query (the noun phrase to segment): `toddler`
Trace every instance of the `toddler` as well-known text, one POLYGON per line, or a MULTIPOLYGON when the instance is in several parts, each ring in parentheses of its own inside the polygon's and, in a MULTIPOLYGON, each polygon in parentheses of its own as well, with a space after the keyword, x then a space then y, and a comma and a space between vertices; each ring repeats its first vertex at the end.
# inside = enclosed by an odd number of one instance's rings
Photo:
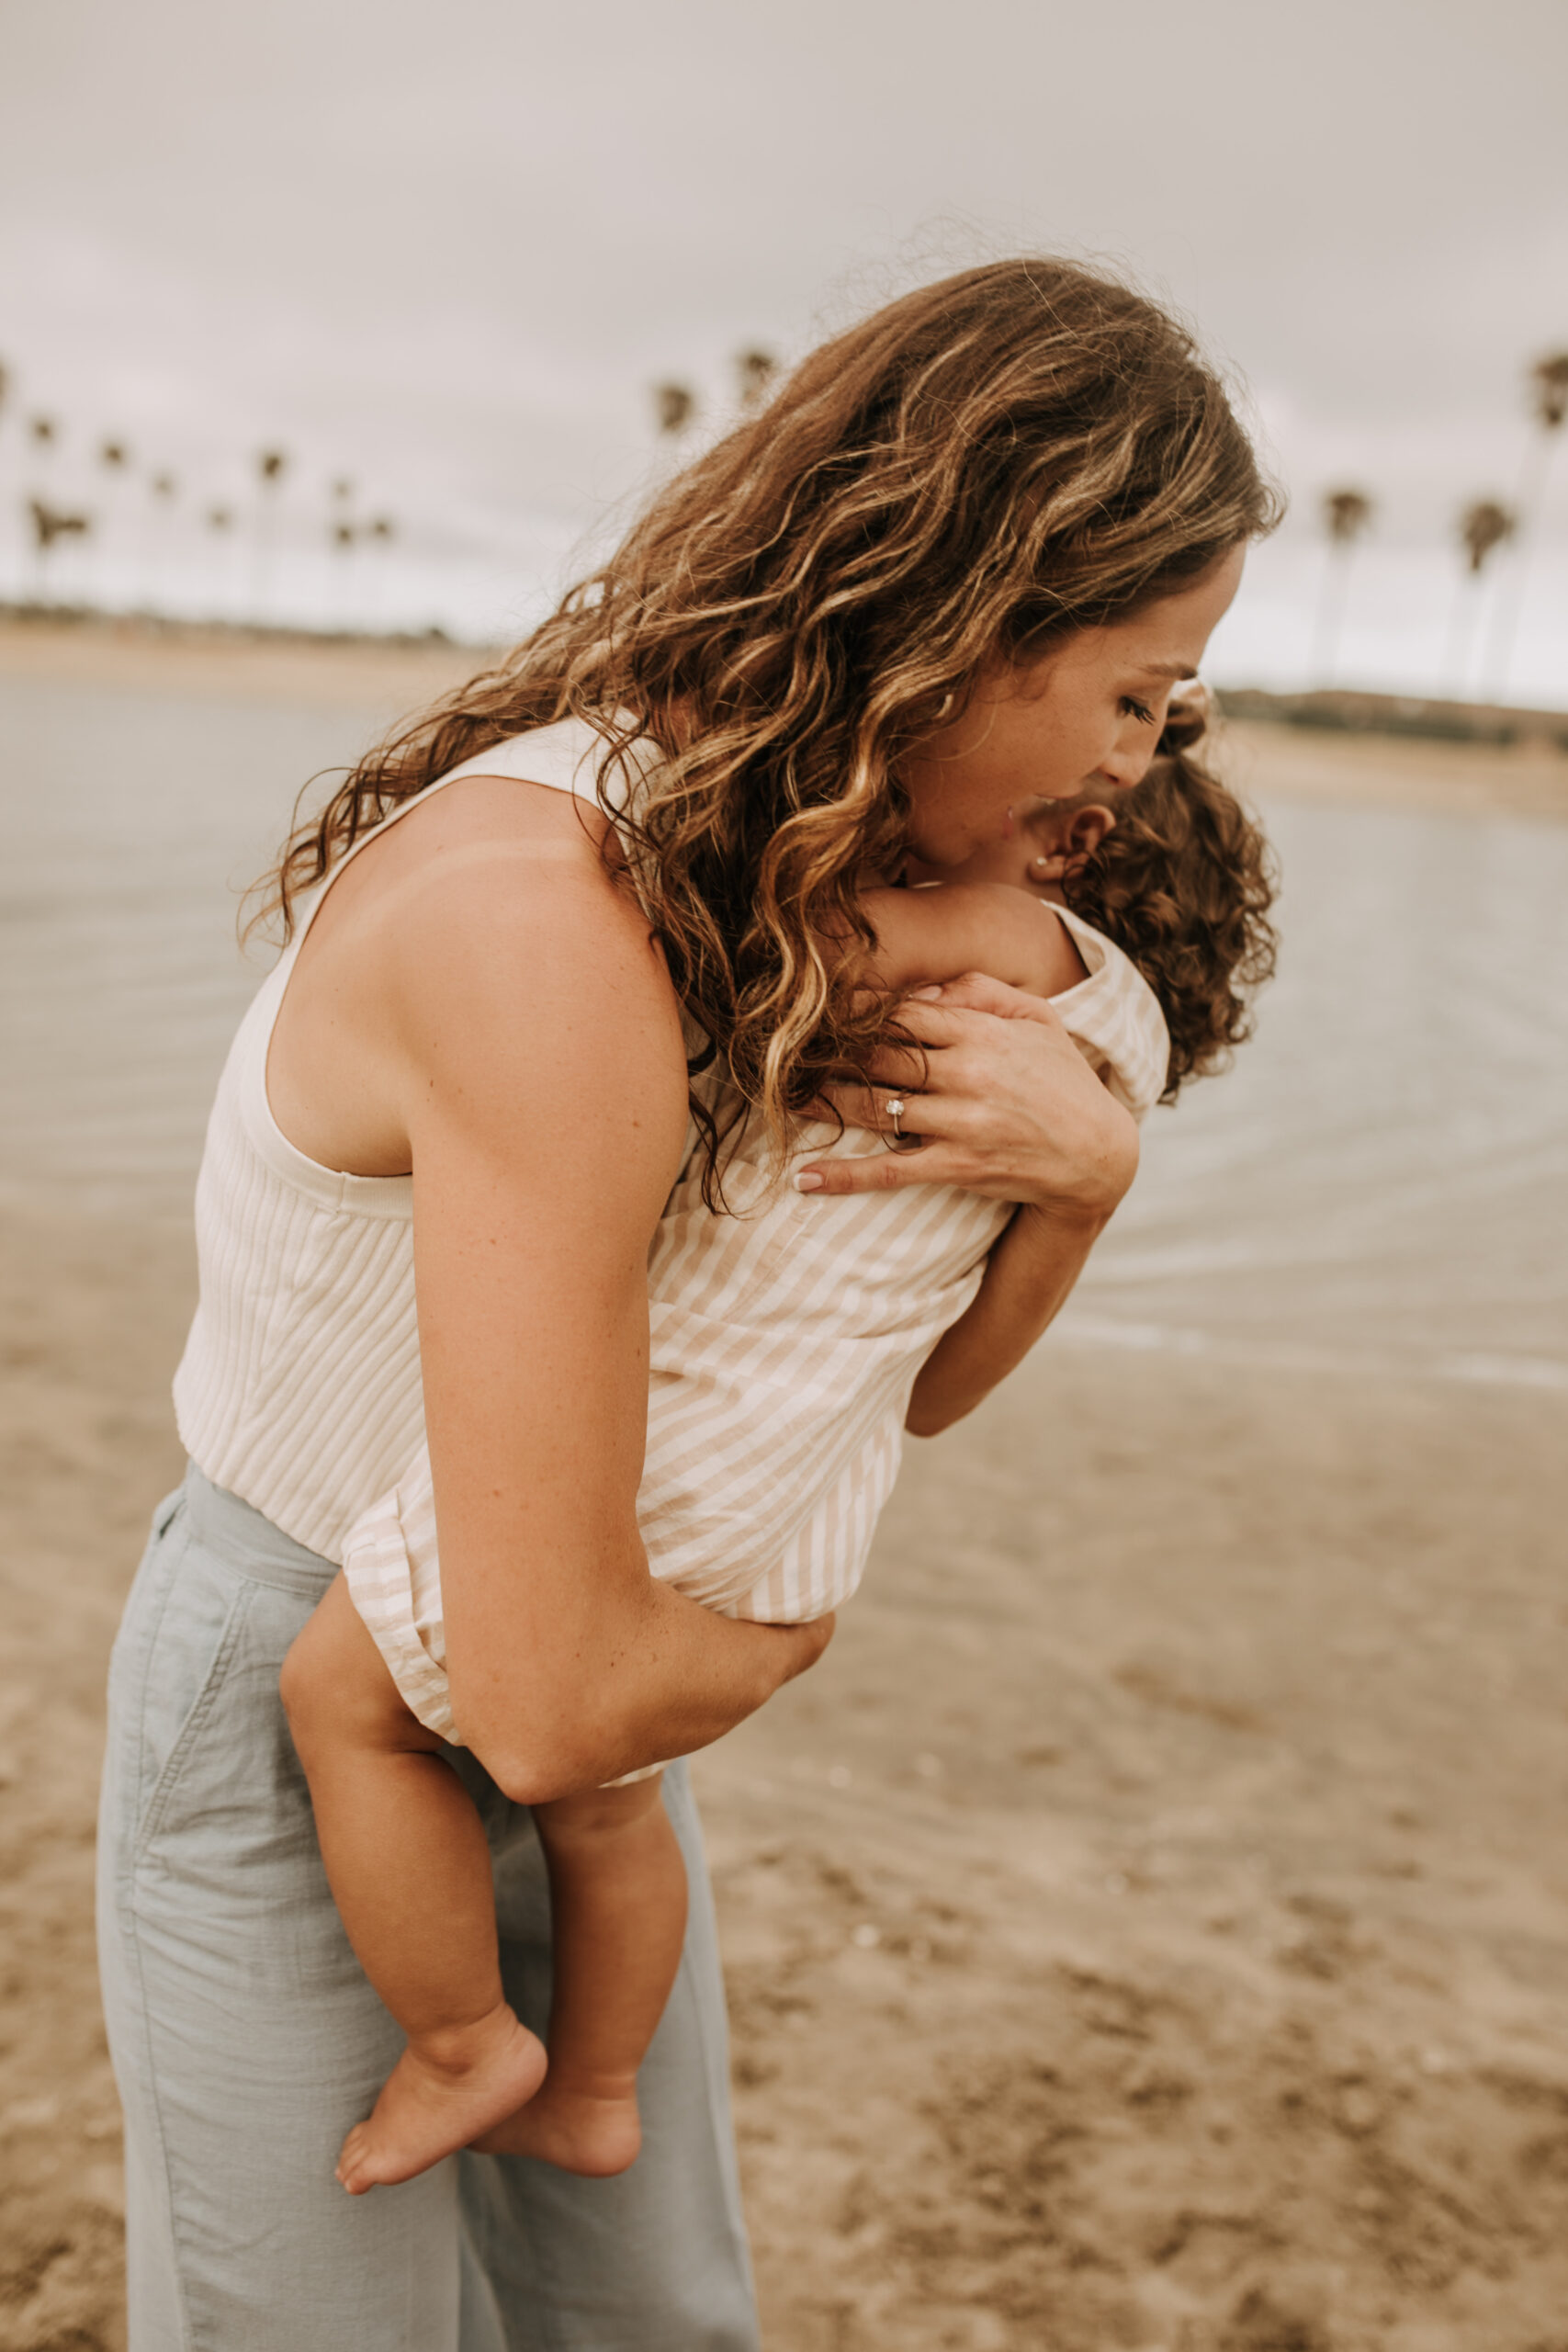
MULTIPOLYGON (((685 1931, 684 1870, 660 1801, 658 1769, 533 1808, 549 1876, 555 1965, 547 2052, 506 2004, 501 1984, 489 1855, 477 1813, 441 1750, 462 1736, 448 1706, 434 1508, 427 1453, 350 1532, 342 1573, 290 1653, 283 1689, 333 1889, 356 1955, 409 2040, 369 2118, 346 2136, 337 2177, 352 2194, 413 2176, 460 2146, 535 2156, 589 2176, 625 2170, 640 2145, 635 2079, 672 1985, 685 1931)), ((707 1208, 695 1168, 678 1181, 649 1250, 651 1351, 647 1453, 637 1508, 652 1574, 735 1617, 804 1623, 852 1595, 897 1466, 910 1387, 927 1354, 975 1297, 1012 1204, 938 1185, 803 1201, 742 1123, 724 1171, 725 1212, 707 1208)), ((1128 792, 1028 804, 1013 839, 938 883, 863 894, 877 941, 874 978, 892 996, 976 969, 1050 1000, 1082 1053, 1136 1117, 1219 1059, 1244 1030, 1245 989, 1267 970, 1269 888, 1259 840, 1233 798, 1184 756, 1176 718, 1147 778, 1128 792)), ((880 1137, 818 1124, 803 1127, 790 1162, 883 1150, 880 1137)))

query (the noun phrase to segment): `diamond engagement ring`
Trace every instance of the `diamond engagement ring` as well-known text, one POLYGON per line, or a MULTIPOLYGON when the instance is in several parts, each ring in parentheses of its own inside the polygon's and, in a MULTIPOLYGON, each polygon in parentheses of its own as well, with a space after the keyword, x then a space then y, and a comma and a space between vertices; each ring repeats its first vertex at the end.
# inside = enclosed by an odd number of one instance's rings
POLYGON ((907 1108, 906 1102, 902 1098, 895 1096, 887 1098, 886 1109, 892 1125, 894 1137, 900 1146, 905 1140, 899 1122, 907 1108))

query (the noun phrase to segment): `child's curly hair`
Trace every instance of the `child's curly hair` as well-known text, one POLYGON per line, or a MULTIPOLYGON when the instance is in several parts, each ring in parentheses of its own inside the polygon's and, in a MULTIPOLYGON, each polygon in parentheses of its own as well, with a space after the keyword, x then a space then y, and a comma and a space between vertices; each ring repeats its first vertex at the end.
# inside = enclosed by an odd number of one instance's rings
POLYGON ((1145 978, 1161 1004, 1170 1034, 1171 1056, 1162 1101, 1174 1102, 1185 1080, 1227 1068, 1235 1046, 1253 1034, 1252 999, 1275 970, 1278 941, 1269 915, 1278 883, 1273 856, 1263 832, 1238 800, 1191 755, 1207 718, 1202 707, 1174 707, 1152 765, 1142 782, 1116 797, 1117 821, 1090 855, 1066 874, 1062 888, 1069 907, 1117 944, 1145 978))

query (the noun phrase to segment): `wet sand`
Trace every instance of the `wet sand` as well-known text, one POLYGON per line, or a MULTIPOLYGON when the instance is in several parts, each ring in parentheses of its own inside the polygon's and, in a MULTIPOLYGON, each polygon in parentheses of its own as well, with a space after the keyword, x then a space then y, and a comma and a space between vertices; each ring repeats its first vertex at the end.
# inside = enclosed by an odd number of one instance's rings
MULTIPOLYGON (((1568 1611, 1558 1578, 1568 1483, 1557 1397, 1265 1372, 1052 1344, 967 1427, 912 1453, 869 1579, 823 1667, 699 1765, 730 1973, 742 2152, 770 2352, 1553 2352, 1568 2304, 1568 1885, 1560 1868, 1568 1611)), ((149 1510, 179 1469, 164 1397, 191 1296, 189 1247, 177 1234, 10 1214, 2 1222, 6 1625, 0 1828, 7 1958, 0 1990, 0 2352, 81 2352, 120 2345, 115 2100, 98 2020, 89 1917, 92 1826, 105 1657, 149 1510)))
MULTIPOLYGON (((1114 1350, 1056 1339, 964 1428, 911 1453, 869 1578, 822 1668, 699 1764, 731 1984, 741 2154, 771 2352, 1568 2352, 1568 1881, 1559 1862, 1568 1754, 1562 1708, 1568 1611, 1560 1576, 1568 1484, 1560 1394, 1114 1350)), ((0 1688, 0 2352, 110 2352, 122 2344, 117 2109, 98 2018, 89 1912, 93 1821, 106 1655, 152 1506, 180 1469, 166 1398, 194 1289, 189 1238, 172 1227, 12 1209, 0 1213, 0 1563, 10 1645, 0 1688)), ((0 628, 0 668, 233 699, 408 707, 472 666, 468 653, 168 642, 0 628)), ((1568 817, 1568 759, 1235 728, 1233 772, 1259 794, 1568 817)))

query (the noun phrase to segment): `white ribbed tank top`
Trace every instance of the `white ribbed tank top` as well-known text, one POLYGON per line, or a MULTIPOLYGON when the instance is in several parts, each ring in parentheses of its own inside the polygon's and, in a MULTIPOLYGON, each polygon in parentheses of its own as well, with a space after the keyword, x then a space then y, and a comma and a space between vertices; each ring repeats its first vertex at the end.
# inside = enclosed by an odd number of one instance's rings
POLYGON ((502 775, 592 797, 604 741, 585 722, 569 720, 509 740, 465 763, 392 811, 338 864, 249 1009, 231 1046, 210 1115, 195 1197, 199 1300, 173 1390, 177 1427, 188 1454, 209 1479, 257 1509, 296 1541, 334 1561, 354 1520, 402 1473, 423 1442, 423 1406, 414 1294, 412 1177, 365 1178, 329 1170, 297 1149, 276 1125, 266 1095, 266 1065, 273 1030, 299 949, 327 891, 356 853, 433 793, 468 775, 502 775))

